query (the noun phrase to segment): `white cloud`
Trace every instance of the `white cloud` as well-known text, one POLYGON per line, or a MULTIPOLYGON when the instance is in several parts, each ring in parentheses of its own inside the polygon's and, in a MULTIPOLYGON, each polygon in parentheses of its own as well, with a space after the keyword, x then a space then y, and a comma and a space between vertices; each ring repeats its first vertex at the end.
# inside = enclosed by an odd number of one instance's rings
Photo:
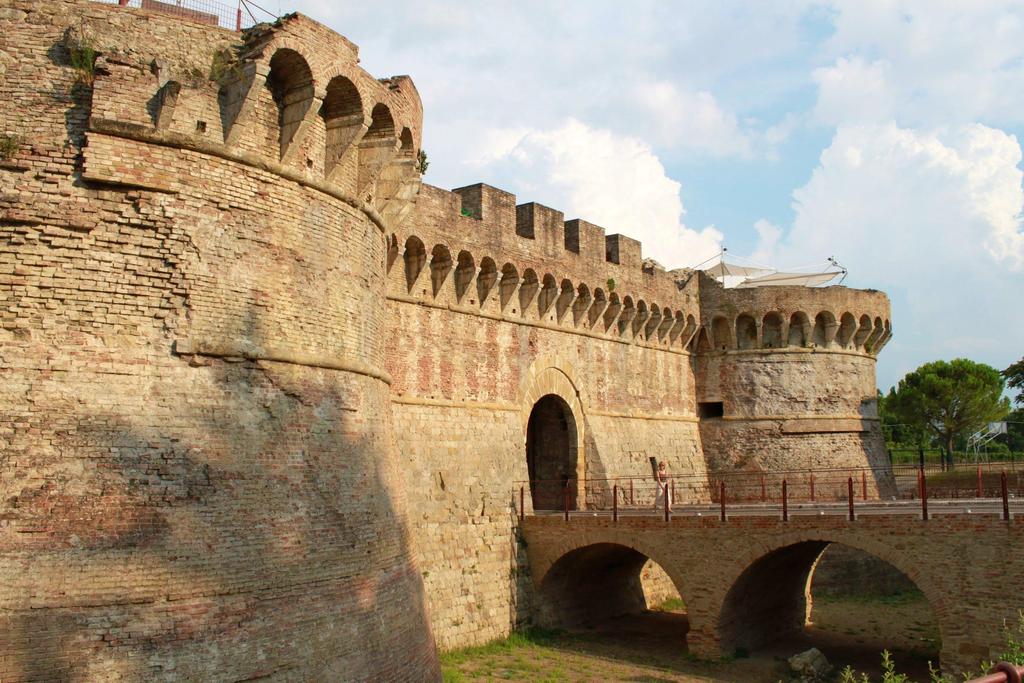
POLYGON ((699 263, 718 251, 723 235, 710 226, 698 231, 686 227, 682 220, 685 212, 680 194, 681 185, 668 177, 661 162, 645 142, 588 126, 571 118, 559 127, 548 130, 534 130, 522 134, 515 145, 509 146, 508 131, 494 131, 490 138, 498 142, 484 152, 481 164, 496 185, 519 192, 518 201, 536 200, 562 211, 569 217, 579 217, 604 227, 610 232, 620 232, 643 242, 645 256, 656 259, 670 268, 699 263))
POLYGON ((758 263, 767 264, 774 259, 777 246, 783 235, 782 228, 763 218, 755 222, 754 229, 758 236, 757 248, 751 256, 751 260, 758 263))
POLYGON ((723 109, 712 94, 706 91, 687 91, 668 81, 636 84, 634 91, 634 98, 653 123, 658 141, 665 145, 683 147, 706 152, 718 156, 750 156, 752 150, 749 135, 741 130, 735 115, 723 109))
POLYGON ((819 88, 818 98, 814 111, 814 118, 821 123, 832 125, 843 123, 884 121, 892 117, 892 97, 887 80, 888 63, 880 60, 869 63, 860 57, 846 58, 841 56, 832 67, 819 68, 813 71, 812 78, 819 88))
MULTIPOLYGON (((641 136, 658 147, 662 159, 749 157, 761 127, 775 122, 784 112, 764 106, 766 96, 777 106, 783 99, 778 91, 796 87, 806 74, 788 56, 800 46, 801 19, 809 0, 749 4, 740 0, 693 4, 638 0, 630 5, 619 2, 557 3, 527 0, 518 3, 397 0, 384 9, 372 3, 339 3, 332 0, 293 0, 289 7, 323 21, 358 44, 363 66, 376 76, 408 72, 416 82, 425 104, 424 145, 432 155, 431 181, 452 187, 476 180, 458 174, 463 163, 479 158, 480 135, 487 128, 553 129, 570 116, 623 135, 641 136), (767 123, 746 123, 751 108, 767 123), (763 87, 768 80, 779 89, 763 87)), ((755 143, 754 156, 762 152, 755 143)))
POLYGON ((1012 135, 977 124, 926 132, 886 125, 840 126, 808 183, 794 192, 795 222, 781 241, 773 230, 762 227, 760 253, 785 264, 823 259, 833 253, 851 270, 851 285, 876 287, 887 291, 894 300, 893 328, 913 331, 911 346, 896 340, 880 359, 884 381, 892 381, 921 362, 940 357, 965 356, 1000 364, 1008 347, 1019 348, 1024 339, 1024 318, 1015 314, 1024 295, 1024 234, 1020 218, 1023 202, 1020 144, 1012 135))
POLYGON ((1024 122, 1024 18, 1019 0, 987 0, 981 3, 956 0, 833 0, 835 32, 824 47, 835 63, 813 72, 820 91, 816 114, 827 123, 883 122, 893 117, 900 125, 929 126, 982 121, 1004 125, 1024 122))

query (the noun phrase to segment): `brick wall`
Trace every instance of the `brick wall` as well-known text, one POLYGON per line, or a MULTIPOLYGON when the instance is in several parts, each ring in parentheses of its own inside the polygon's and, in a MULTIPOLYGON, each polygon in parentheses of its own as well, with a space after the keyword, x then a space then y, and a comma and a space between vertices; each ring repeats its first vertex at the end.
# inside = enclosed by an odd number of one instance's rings
MULTIPOLYGON (((405 490, 393 433, 385 358, 383 196, 370 207, 323 181, 322 155, 310 166, 305 157, 324 145, 314 124, 303 138, 303 154, 282 160, 265 89, 239 125, 235 145, 225 144, 216 85, 205 77, 217 49, 241 50, 235 33, 88 2, 14 0, 0 9, 0 118, 4 131, 24 138, 20 153, 0 166, 0 470, 0 678, 7 680, 196 680, 200 679, 417 680, 438 678, 435 650, 426 615, 422 578, 414 564, 405 490), (101 54, 93 84, 68 66, 66 32, 84 31, 101 54), (166 131, 157 126, 162 78, 187 79, 166 131)), ((268 38, 316 56, 318 75, 338 53, 342 71, 355 60, 351 45, 297 17, 279 25, 268 38)), ((365 74, 366 94, 397 102, 400 95, 365 74)), ((413 126, 418 101, 393 110, 413 126)))

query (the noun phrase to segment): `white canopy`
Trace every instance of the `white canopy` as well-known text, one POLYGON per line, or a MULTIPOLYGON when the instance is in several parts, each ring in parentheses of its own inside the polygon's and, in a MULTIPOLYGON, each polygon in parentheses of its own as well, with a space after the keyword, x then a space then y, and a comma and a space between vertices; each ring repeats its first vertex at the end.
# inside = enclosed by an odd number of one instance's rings
POLYGON ((720 279, 726 277, 743 277, 747 278, 761 276, 772 272, 772 269, 752 266, 746 266, 725 262, 724 259, 703 270, 710 276, 720 279))
POLYGON ((727 250, 723 248, 719 255, 701 265, 696 267, 720 282, 727 288, 748 288, 768 286, 804 286, 809 287, 825 285, 838 277, 845 278, 847 271, 833 258, 829 258, 826 265, 791 271, 781 271, 751 262, 747 265, 732 263, 725 260, 727 250))
POLYGON ((835 272, 810 273, 776 272, 756 277, 748 278, 736 285, 737 288, 746 288, 766 286, 781 286, 785 285, 804 286, 817 286, 825 284, 842 274, 840 270, 835 272))

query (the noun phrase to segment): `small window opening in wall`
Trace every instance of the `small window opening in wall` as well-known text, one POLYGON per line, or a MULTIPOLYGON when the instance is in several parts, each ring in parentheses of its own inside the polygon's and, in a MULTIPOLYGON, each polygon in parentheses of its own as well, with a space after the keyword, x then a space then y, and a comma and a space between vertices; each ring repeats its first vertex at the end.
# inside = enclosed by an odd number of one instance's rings
POLYGON ((708 418, 718 418, 724 416, 724 407, 723 402, 699 402, 697 406, 698 417, 703 419, 708 418))
POLYGON ((207 132, 207 122, 201 120, 196 122, 196 129, 197 133, 204 134, 207 132))
POLYGON ((308 158, 306 158, 306 166, 308 169, 312 169, 314 163, 312 159, 308 158))

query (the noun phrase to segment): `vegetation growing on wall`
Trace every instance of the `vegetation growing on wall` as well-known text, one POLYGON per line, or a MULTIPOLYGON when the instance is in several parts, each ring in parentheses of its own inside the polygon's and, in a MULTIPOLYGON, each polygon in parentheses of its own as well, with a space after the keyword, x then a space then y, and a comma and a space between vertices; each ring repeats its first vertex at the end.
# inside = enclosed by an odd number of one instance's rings
POLYGON ((98 54, 88 33, 84 26, 73 32, 69 32, 66 37, 66 46, 68 50, 70 66, 77 72, 77 81, 86 85, 92 85, 95 79, 95 65, 98 54))
POLYGON ((0 160, 7 161, 13 158, 20 150, 22 146, 22 141, 19 135, 6 134, 0 134, 0 160))
POLYGON ((238 77, 241 68, 235 57, 230 50, 222 49, 215 52, 212 59, 208 76, 209 80, 219 82, 226 80, 230 80, 238 77))

